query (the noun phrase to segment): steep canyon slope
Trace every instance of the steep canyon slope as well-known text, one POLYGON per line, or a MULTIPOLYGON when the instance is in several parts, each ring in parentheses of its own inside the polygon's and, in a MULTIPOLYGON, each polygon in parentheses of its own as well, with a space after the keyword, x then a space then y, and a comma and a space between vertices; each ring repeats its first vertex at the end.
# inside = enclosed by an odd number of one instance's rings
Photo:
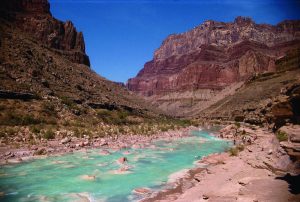
POLYGON ((87 137, 96 137, 108 135, 130 133, 140 133, 140 129, 146 133, 161 129, 157 127, 148 127, 148 124, 165 124, 164 127, 174 127, 174 125, 166 124, 166 120, 170 123, 175 120, 162 115, 143 100, 129 91, 123 86, 99 76, 90 67, 89 57, 86 55, 83 34, 77 31, 70 21, 62 22, 54 18, 50 12, 50 4, 45 0, 2 0, 0 4, 0 147, 12 144, 38 144, 45 139, 62 138, 66 136, 87 137))
POLYGON ((153 60, 146 63, 143 69, 139 72, 135 78, 129 79, 127 85, 129 89, 144 96, 169 114, 181 116, 193 116, 209 106, 227 96, 232 94, 243 85, 243 82, 260 73, 283 71, 292 68, 299 68, 300 29, 300 21, 294 20, 286 20, 276 25, 260 24, 256 24, 252 19, 245 17, 237 17, 234 22, 226 23, 209 20, 191 30, 181 34, 172 34, 164 40, 160 48, 155 51, 153 60), (297 55, 291 65, 282 65, 282 59, 288 54, 297 55))

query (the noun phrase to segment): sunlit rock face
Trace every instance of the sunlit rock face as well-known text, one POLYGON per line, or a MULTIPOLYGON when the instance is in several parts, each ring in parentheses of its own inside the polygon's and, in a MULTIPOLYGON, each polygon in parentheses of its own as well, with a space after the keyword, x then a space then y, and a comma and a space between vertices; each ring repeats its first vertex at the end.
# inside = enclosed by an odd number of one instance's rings
POLYGON ((66 57, 72 61, 78 63, 83 64, 90 65, 89 58, 85 52, 85 45, 83 35, 82 33, 77 31, 72 22, 69 21, 63 22, 56 19, 51 15, 49 2, 46 0, 2 0, 0 4, 1 15, 4 19, 12 21, 21 29, 42 42, 46 46, 57 50, 66 57))
POLYGON ((275 61, 279 58, 284 56, 288 50, 299 48, 300 44, 300 21, 293 20, 284 21, 274 26, 266 24, 256 24, 251 18, 241 17, 237 17, 234 21, 229 23, 219 22, 209 20, 189 31, 181 34, 172 34, 164 40, 160 48, 155 51, 153 60, 147 62, 135 78, 129 79, 127 86, 131 90, 145 96, 158 95, 173 92, 200 89, 221 89, 235 82, 246 80, 254 74, 263 72, 276 71, 275 65, 275 61))

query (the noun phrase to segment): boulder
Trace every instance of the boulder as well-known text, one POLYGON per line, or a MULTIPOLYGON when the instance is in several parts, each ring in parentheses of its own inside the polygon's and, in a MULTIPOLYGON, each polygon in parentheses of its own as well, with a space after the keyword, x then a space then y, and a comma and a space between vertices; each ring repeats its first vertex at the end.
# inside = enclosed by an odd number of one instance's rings
POLYGON ((287 135, 288 136, 288 140, 286 141, 280 142, 281 147, 283 147, 289 156, 291 156, 294 160, 299 161, 300 161, 300 125, 292 125, 292 124, 290 125, 281 127, 278 131, 279 131, 287 135))
POLYGON ((71 142, 71 138, 67 137, 63 138, 60 142, 62 144, 66 144, 70 142, 71 142))
POLYGON ((130 147, 133 149, 140 149, 142 147, 138 144, 135 144, 130 147))
POLYGON ((133 190, 134 193, 143 195, 146 194, 150 193, 152 191, 148 188, 137 188, 133 190))
POLYGON ((101 150, 99 154, 102 155, 110 155, 111 153, 110 152, 106 150, 102 150, 102 152, 101 150))
POLYGON ((119 164, 123 164, 127 162, 128 161, 126 157, 122 157, 117 160, 117 161, 119 164))
POLYGON ((83 146, 89 146, 90 144, 91 143, 87 140, 83 142, 83 146))
POLYGON ((277 129, 282 126, 284 125, 292 119, 293 119, 293 110, 291 105, 289 101, 285 100, 283 101, 273 105, 271 111, 271 118, 272 122, 275 124, 275 129, 277 129))
POLYGON ((92 181, 96 180, 96 176, 92 175, 83 175, 82 174, 81 179, 85 180, 92 181))

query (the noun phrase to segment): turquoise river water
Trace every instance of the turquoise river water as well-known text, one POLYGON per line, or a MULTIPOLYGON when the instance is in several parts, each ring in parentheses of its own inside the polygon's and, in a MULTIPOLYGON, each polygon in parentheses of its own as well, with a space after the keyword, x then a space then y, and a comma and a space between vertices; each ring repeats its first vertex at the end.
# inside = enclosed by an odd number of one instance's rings
POLYGON ((158 141, 154 143, 155 147, 143 149, 128 149, 115 152, 111 151, 111 155, 104 156, 100 154, 100 149, 93 149, 86 152, 77 152, 60 156, 43 158, 13 165, 5 165, 0 168, 0 192, 5 195, 0 197, 0 201, 26 202, 31 201, 97 201, 118 202, 135 201, 139 199, 138 195, 131 192, 136 188, 147 187, 153 190, 158 190, 165 187, 169 179, 170 175, 185 169, 191 168, 195 166, 194 162, 212 153, 221 152, 225 150, 231 146, 231 142, 225 141, 209 135, 209 131, 193 131, 191 136, 170 141, 158 141), (121 167, 115 160, 126 155, 128 161, 129 171, 122 174, 116 174, 116 171, 121 167), (90 180, 84 179, 84 175, 91 175, 96 176, 95 180, 90 180), (129 154, 124 155, 124 151, 128 151, 129 154))

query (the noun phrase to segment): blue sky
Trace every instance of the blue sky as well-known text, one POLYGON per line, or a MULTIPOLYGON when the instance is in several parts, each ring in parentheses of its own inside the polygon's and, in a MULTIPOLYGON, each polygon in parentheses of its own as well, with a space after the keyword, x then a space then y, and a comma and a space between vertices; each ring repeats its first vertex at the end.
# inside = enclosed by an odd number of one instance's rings
POLYGON ((250 1, 242 0, 192 0, 168 0, 164 1, 128 0, 63 0, 50 0, 52 13, 56 18, 64 21, 69 20, 73 21, 78 31, 83 31, 86 44, 86 51, 90 58, 92 69, 102 76, 114 81, 126 82, 128 78, 134 77, 147 61, 152 59, 154 51, 160 46, 162 42, 169 34, 185 32, 200 24, 204 21, 209 19, 219 21, 228 22, 233 21, 236 16, 245 16, 252 17, 257 23, 265 23, 276 24, 285 19, 300 19, 300 0, 291 1, 277 0, 254 0, 250 1))

